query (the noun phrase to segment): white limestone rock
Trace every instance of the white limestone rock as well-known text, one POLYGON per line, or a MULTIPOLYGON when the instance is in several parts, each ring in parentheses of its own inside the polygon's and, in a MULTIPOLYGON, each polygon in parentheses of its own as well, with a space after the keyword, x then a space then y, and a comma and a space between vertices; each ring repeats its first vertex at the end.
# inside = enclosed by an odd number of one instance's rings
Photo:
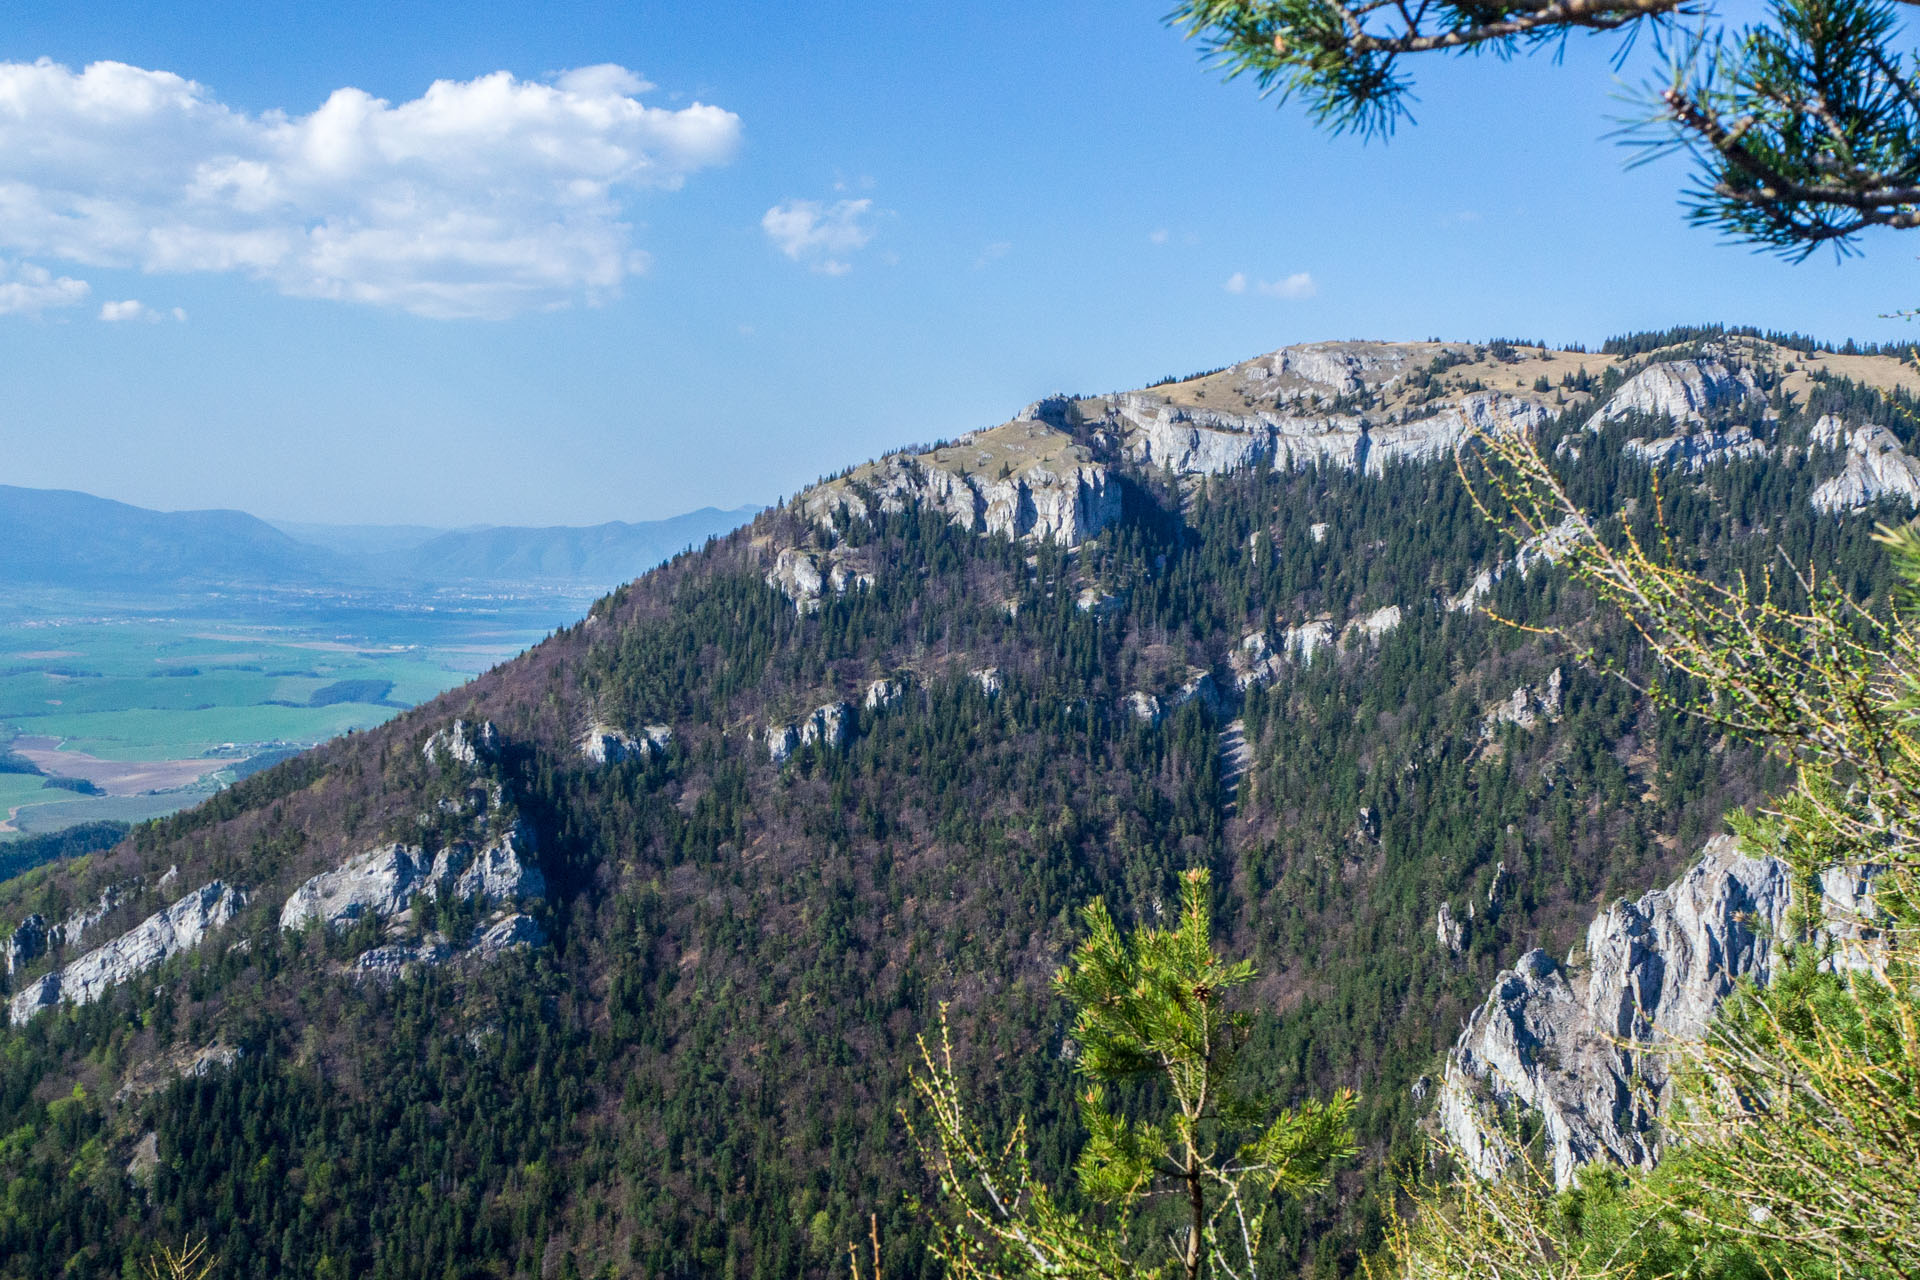
POLYGON ((476 960, 490 960, 512 950, 539 947, 547 943, 547 935, 537 920, 527 914, 513 913, 500 918, 476 930, 467 954, 476 960))
POLYGON ((470 726, 465 720, 457 719, 450 726, 431 735, 422 746, 423 755, 430 764, 448 760, 470 769, 478 769, 482 763, 496 759, 500 748, 500 736, 496 727, 490 720, 470 726))
POLYGON ((1330 525, 1325 522, 1314 522, 1309 527, 1309 534, 1312 541, 1317 545, 1325 542, 1330 525))
POLYGON ((1154 695, 1136 689, 1128 694, 1126 702, 1129 711, 1137 719, 1150 724, 1158 724, 1164 715, 1160 700, 1154 695))
POLYGON ((26 917, 9 936, 4 947, 7 974, 11 977, 19 968, 32 962, 47 951, 50 932, 44 917, 36 913, 26 917))
POLYGON ((1622 446, 1625 453, 1650 465, 1699 472, 1710 464, 1766 455, 1767 447, 1746 425, 1732 425, 1646 440, 1629 440, 1622 446))
POLYGON ((208 934, 228 923, 246 903, 245 893, 215 880, 146 919, 130 931, 59 969, 47 974, 14 997, 9 1007, 10 1021, 17 1026, 44 1009, 63 1002, 81 1005, 93 1002, 112 987, 161 964, 174 955, 198 946, 208 934))
POLYGON ((1482 739, 1491 739, 1497 736, 1501 726, 1511 724, 1528 731, 1543 721, 1551 722, 1560 719, 1563 703, 1562 674, 1557 667, 1539 688, 1529 685, 1520 685, 1504 700, 1491 707, 1483 717, 1481 735, 1482 739))
POLYGON ((1311 663, 1315 654, 1321 650, 1334 646, 1336 635, 1331 618, 1320 617, 1286 629, 1282 632, 1280 650, 1293 658, 1303 666, 1311 663))
POLYGON ((1884 426, 1870 425, 1855 429, 1848 438, 1845 462, 1841 473, 1816 487, 1809 500, 1817 511, 1836 513, 1865 509, 1888 497, 1901 499, 1911 506, 1920 506, 1920 461, 1906 453, 1897 437, 1884 426))
POLYGON ((444 937, 436 933, 416 943, 395 943, 374 947, 358 956, 353 963, 353 977, 363 981, 391 982, 416 967, 443 964, 455 954, 444 937))
POLYGON ((1453 914, 1449 903, 1443 902, 1439 908, 1436 919, 1436 937, 1441 946, 1453 955, 1458 956, 1463 949, 1465 934, 1465 926, 1453 914))
POLYGON ((1590 431, 1635 413, 1669 418, 1678 425, 1705 424, 1710 420, 1745 413, 1756 421, 1764 414, 1766 397, 1751 369, 1714 355, 1703 355, 1697 359, 1657 362, 1627 380, 1587 422, 1590 431))
POLYGON ((847 476, 817 487, 797 499, 802 512, 827 528, 842 514, 871 519, 870 500, 885 514, 920 506, 934 510, 968 531, 1074 546, 1116 522, 1121 514, 1121 492, 1106 466, 1074 438, 1047 421, 1024 419, 967 435, 921 454, 898 453, 856 469, 847 476))
MULTIPOLYGON (((538 846, 533 827, 519 822, 498 840, 481 848, 452 880, 452 890, 456 898, 465 900, 477 897, 488 903, 506 903, 545 896, 546 888, 543 874, 532 860, 538 846)), ((435 897, 447 882, 444 876, 435 876, 435 897)))
POLYGON ((871 713, 889 709, 899 704, 904 696, 904 688, 900 682, 887 679, 878 679, 869 684, 863 699, 863 708, 871 713))
POLYGON ((1558 1186, 1571 1186, 1579 1166, 1602 1158, 1633 1167, 1648 1167, 1657 1157, 1657 1116, 1670 1095, 1670 1063, 1653 1045, 1697 1037, 1739 979, 1770 980, 1773 937, 1784 923, 1791 878, 1779 860, 1745 858, 1729 836, 1709 840, 1699 861, 1671 886, 1610 907, 1588 929, 1584 967, 1570 971, 1537 949, 1500 976, 1487 1002, 1471 1016, 1448 1058, 1440 1095, 1440 1126, 1477 1174, 1497 1177, 1510 1158, 1495 1113, 1500 1107, 1522 1106, 1541 1115, 1558 1186))
POLYGON ((285 902, 279 921, 284 930, 298 930, 314 919, 330 929, 341 929, 365 917, 388 918, 407 909, 415 892, 426 892, 433 883, 432 860, 421 848, 392 843, 354 856, 338 867, 314 876, 297 888, 285 902))
POLYGON ((1403 617, 1401 608, 1397 605, 1389 605, 1349 622, 1342 631, 1338 647, 1344 650, 1363 642, 1376 646, 1388 634, 1400 625, 1403 617))
POLYGON ((644 726, 637 736, 601 722, 594 722, 584 733, 578 743, 581 755, 589 761, 600 764, 619 763, 628 760, 646 760, 665 752, 672 742, 673 736, 670 726, 655 724, 644 726))
POLYGON ((1224 709, 1224 701, 1211 672, 1198 668, 1190 668, 1180 687, 1169 696, 1168 701, 1172 709, 1197 701, 1217 715, 1224 709))
POLYGON ((1509 573, 1523 578, 1539 565, 1557 563, 1575 544, 1584 532, 1579 522, 1570 515, 1551 528, 1526 540, 1517 548, 1513 557, 1480 572, 1464 590, 1446 602, 1447 610, 1455 612, 1468 612, 1478 606, 1509 573))
POLYGON ((1851 433, 1841 418, 1833 414, 1826 414, 1817 420, 1810 430, 1809 439, 1810 447, 1831 449, 1844 447, 1848 442, 1851 433))
POLYGON ((857 551, 842 546, 820 552, 790 546, 778 552, 774 566, 765 576, 766 583, 787 596, 799 613, 816 612, 826 594, 844 595, 850 591, 870 589, 875 578, 857 551))
POLYGON ((800 731, 801 745, 818 745, 825 749, 838 750, 846 746, 851 736, 853 709, 843 701, 823 705, 815 709, 802 724, 800 731))
POLYGON ((985 696, 990 699, 995 698, 1003 691, 1004 683, 1000 670, 994 666, 970 670, 970 677, 976 681, 985 696))
POLYGON ((1123 611, 1127 602, 1124 594, 1115 594, 1106 592, 1096 587, 1090 586, 1081 590, 1076 597, 1076 607, 1080 612, 1089 614, 1095 617, 1104 617, 1123 611))
POLYGON ((104 889, 95 904, 77 909, 50 932, 49 942, 54 945, 71 948, 77 946, 109 915, 119 907, 124 895, 122 886, 114 885, 104 889))

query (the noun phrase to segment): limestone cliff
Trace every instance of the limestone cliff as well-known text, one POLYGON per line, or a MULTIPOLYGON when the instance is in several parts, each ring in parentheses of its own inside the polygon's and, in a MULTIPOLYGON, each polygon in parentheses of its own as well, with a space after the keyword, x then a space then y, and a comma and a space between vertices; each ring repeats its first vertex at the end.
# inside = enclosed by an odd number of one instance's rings
POLYGON ((155 967, 177 953, 197 947, 208 934, 226 924, 246 902, 245 893, 215 880, 147 918, 132 930, 60 968, 47 973, 14 996, 10 1003, 10 1020, 15 1026, 62 1002, 87 1005, 114 985, 155 967))
POLYGON ((1500 1115, 1517 1106, 1541 1118, 1557 1184, 1568 1186, 1580 1166, 1603 1158, 1634 1167, 1647 1167, 1658 1157, 1657 1119, 1671 1092, 1671 1063, 1660 1046, 1698 1037, 1739 979, 1771 980, 1774 938, 1784 923, 1791 885, 1787 867, 1775 858, 1746 858, 1730 836, 1708 841, 1698 862, 1673 885, 1609 907, 1588 929, 1583 956, 1564 965, 1537 948, 1499 976, 1487 1001, 1472 1015, 1449 1055, 1439 1095, 1439 1127, 1477 1173, 1494 1177, 1509 1161, 1500 1115))

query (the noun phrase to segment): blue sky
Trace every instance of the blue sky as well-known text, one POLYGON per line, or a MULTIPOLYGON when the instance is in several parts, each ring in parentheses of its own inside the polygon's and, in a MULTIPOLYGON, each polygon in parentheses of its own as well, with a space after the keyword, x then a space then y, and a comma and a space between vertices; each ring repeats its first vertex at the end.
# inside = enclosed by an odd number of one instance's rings
POLYGON ((53 4, 9 16, 0 51, 12 70, 16 117, 0 134, 0 402, 1 482, 85 490, 160 508, 231 506, 286 520, 403 523, 588 523, 771 500, 884 448, 991 424, 1044 392, 1114 390, 1319 337, 1527 337, 1593 343, 1622 330, 1716 318, 1862 339, 1916 336, 1878 314, 1913 304, 1912 248, 1896 233, 1867 242, 1864 260, 1786 265, 1687 228, 1677 207, 1678 162, 1627 171, 1609 120, 1624 110, 1602 41, 1575 42, 1562 64, 1445 62, 1421 68, 1419 122, 1385 145, 1329 136, 1211 73, 1160 19, 1166 4, 731 5, 53 4), (399 162, 327 150, 337 115, 408 151, 399 162), (115 117, 162 91, 183 94, 179 117, 115 117), (82 73, 101 60, 141 69, 114 79, 82 73))

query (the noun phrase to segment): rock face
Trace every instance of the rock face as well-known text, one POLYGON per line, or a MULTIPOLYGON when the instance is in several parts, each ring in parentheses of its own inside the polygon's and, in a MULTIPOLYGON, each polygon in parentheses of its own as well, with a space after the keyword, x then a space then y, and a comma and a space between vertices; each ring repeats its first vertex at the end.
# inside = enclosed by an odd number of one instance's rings
POLYGON ((1438 910, 1435 929, 1437 941, 1451 954, 1458 956, 1463 948, 1465 934, 1464 924, 1453 915, 1450 904, 1443 902, 1438 910))
POLYGON ((1288 470, 1327 465, 1380 476, 1394 461, 1423 461, 1447 455, 1474 430, 1528 430, 1543 424, 1552 416, 1548 406, 1536 400, 1494 392, 1476 392, 1424 415, 1309 414, 1276 410, 1236 413, 1172 404, 1148 391, 1112 397, 1114 426, 1130 459, 1182 475, 1213 475, 1265 463, 1288 470))
POLYGON ((583 757, 595 763, 608 764, 631 760, 646 760, 664 752, 672 743, 672 729, 665 725, 646 725, 637 736, 597 721, 588 728, 579 741, 579 748, 583 757))
POLYGON ((1403 615, 1399 605, 1389 605, 1349 622, 1342 630, 1340 644, 1344 650, 1362 642, 1375 646, 1389 633, 1401 625, 1403 615))
POLYGON ((42 1010, 62 1003, 89 1004, 113 986, 163 963, 173 955, 198 946, 207 935, 230 921, 245 903, 245 893, 215 880, 144 920, 127 933, 44 976, 13 997, 9 1011, 12 1024, 22 1024, 42 1010))
POLYGON ((841 547, 820 551, 789 547, 777 553, 774 567, 764 576, 767 584, 786 595, 801 614, 817 611, 825 594, 843 595, 852 590, 866 590, 874 584, 874 576, 854 551, 841 547))
POLYGON ((1694 360, 1657 362, 1624 382, 1589 421, 1589 430, 1637 414, 1666 417, 1678 424, 1701 424, 1730 413, 1765 410, 1765 396, 1750 368, 1733 366, 1719 356, 1705 355, 1694 360))
POLYGON ((1003 691, 1004 683, 1000 670, 996 667, 991 666, 970 671, 971 678, 975 680, 984 695, 990 699, 997 697, 1003 691))
POLYGON ((1625 443, 1624 452, 1651 465, 1699 472, 1711 463, 1764 455, 1768 450, 1746 425, 1735 426, 1667 436, 1649 440, 1632 440, 1625 443))
POLYGON ((792 725, 782 724, 769 724, 767 731, 767 748, 770 761, 776 765, 783 763, 799 745, 798 731, 792 725))
POLYGON ((868 687, 863 700, 863 707, 869 711, 878 711, 891 708, 899 704, 904 695, 904 689, 899 682, 886 679, 874 680, 868 687))
POLYGON ((1557 667, 1541 686, 1522 685, 1516 688, 1508 698, 1490 708, 1483 718, 1481 733, 1483 740, 1495 737, 1502 725, 1511 724, 1523 729, 1531 729, 1543 720, 1550 721, 1559 719, 1563 705, 1562 675, 1557 667))
POLYGON ((1541 1115, 1558 1185, 1569 1186, 1580 1166, 1601 1158, 1645 1168, 1658 1156, 1655 1121, 1671 1090, 1668 1061, 1646 1046, 1697 1037, 1740 978, 1771 979, 1771 938, 1783 925, 1791 887, 1788 869, 1779 860, 1745 858, 1729 836, 1709 840, 1699 861, 1671 886, 1609 908, 1589 927, 1583 963, 1568 968, 1536 948, 1499 977, 1486 1003, 1470 1017, 1447 1062, 1440 1094, 1439 1125, 1477 1174, 1496 1177, 1509 1160, 1497 1115, 1501 1107, 1522 1106, 1541 1115))
MULTIPOLYGON (((1847 438, 1846 460, 1841 473, 1817 486, 1809 500, 1816 510, 1835 513, 1865 509, 1888 497, 1901 499, 1913 506, 1920 506, 1920 461, 1905 452, 1897 437, 1883 426, 1871 425, 1856 428, 1847 438)), ((1823 418, 1814 431, 1816 442, 1833 439, 1841 432, 1837 419, 1823 418), (1833 426, 1822 432, 1830 421, 1833 426)))
POLYGON ((470 726, 466 721, 457 719, 447 728, 436 732, 423 744, 422 753, 431 764, 445 760, 469 769, 476 769, 485 761, 491 761, 497 756, 500 746, 500 735, 491 720, 470 726))
POLYGON ((1556 563, 1582 534, 1582 529, 1571 516, 1553 527, 1524 541, 1516 550, 1513 557, 1479 573, 1464 591, 1448 600, 1445 605, 1450 611, 1465 612, 1477 607, 1509 573, 1522 577, 1539 565, 1556 563))
POLYGON ((816 708, 801 726, 800 737, 802 745, 819 745, 824 748, 835 750, 843 748, 850 738, 853 715, 852 708, 845 703, 835 702, 816 708))
POLYGON ((1282 632, 1280 648, 1282 652, 1294 657, 1303 665, 1310 664, 1315 653, 1335 644, 1335 631, 1330 618, 1317 618, 1286 629, 1282 632))
POLYGON ((461 900, 476 896, 493 905, 545 895, 544 876, 531 862, 535 841, 531 827, 518 823, 495 840, 476 850, 471 842, 456 841, 431 857, 423 849, 395 843, 363 852, 334 869, 312 877, 289 896, 280 915, 281 928, 296 931, 316 919, 329 929, 341 929, 367 917, 386 921, 408 910, 416 894, 432 899, 449 892, 461 900))
POLYGON ((7 974, 11 977, 19 967, 30 963, 44 953, 48 945, 48 928, 44 917, 36 913, 26 917, 8 938, 4 948, 7 974))
MULTIPOLYGON (((917 505, 944 513, 952 522, 970 531, 1074 546, 1120 519, 1122 494, 1107 467, 1073 437, 1048 422, 1027 418, 961 437, 957 442, 919 454, 897 453, 808 492, 798 500, 803 512, 826 527, 843 513, 870 520, 877 513, 895 513, 917 505)), ((1044 412, 1049 401, 1028 410, 1044 412)))

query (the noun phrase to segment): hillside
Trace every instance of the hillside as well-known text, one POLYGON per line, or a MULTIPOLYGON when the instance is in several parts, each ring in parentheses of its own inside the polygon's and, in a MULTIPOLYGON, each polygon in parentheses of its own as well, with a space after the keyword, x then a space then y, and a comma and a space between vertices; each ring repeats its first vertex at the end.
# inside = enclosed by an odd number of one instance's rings
POLYGON ((1038 1163, 1059 1171, 1080 1140, 1063 1118, 1074 1082, 1048 977, 1076 936, 1076 908, 1103 894, 1126 921, 1158 916, 1182 868, 1212 866, 1223 944, 1256 960, 1254 1068, 1283 1094, 1358 1087, 1365 1157, 1329 1196, 1282 1211, 1274 1272, 1343 1276, 1377 1239, 1395 1182, 1419 1155, 1443 1052, 1502 964, 1535 944, 1562 955, 1605 901, 1670 881, 1734 806, 1779 782, 1752 755, 1483 613, 1577 627, 1602 657, 1638 671, 1641 653, 1553 569, 1551 541, 1515 550, 1472 509, 1451 456, 1469 426, 1536 431, 1589 511, 1624 510, 1714 572, 1817 563, 1862 596, 1885 592, 1889 570, 1870 532, 1920 499, 1920 463, 1908 451, 1915 369, 1888 355, 1821 352, 1805 341, 1685 332, 1626 339, 1597 354, 1502 343, 1312 343, 1140 391, 1043 401, 988 431, 855 467, 599 601, 583 621, 455 692, 265 772, 100 854, 0 883, 14 1023, 0 1048, 0 1276, 119 1275, 139 1240, 209 1234, 228 1276, 828 1276, 869 1212, 879 1213, 890 1276, 933 1275, 907 1195, 921 1186, 896 1118, 914 1038, 951 1001, 965 1069, 993 1118, 1030 1113, 1038 1163))

